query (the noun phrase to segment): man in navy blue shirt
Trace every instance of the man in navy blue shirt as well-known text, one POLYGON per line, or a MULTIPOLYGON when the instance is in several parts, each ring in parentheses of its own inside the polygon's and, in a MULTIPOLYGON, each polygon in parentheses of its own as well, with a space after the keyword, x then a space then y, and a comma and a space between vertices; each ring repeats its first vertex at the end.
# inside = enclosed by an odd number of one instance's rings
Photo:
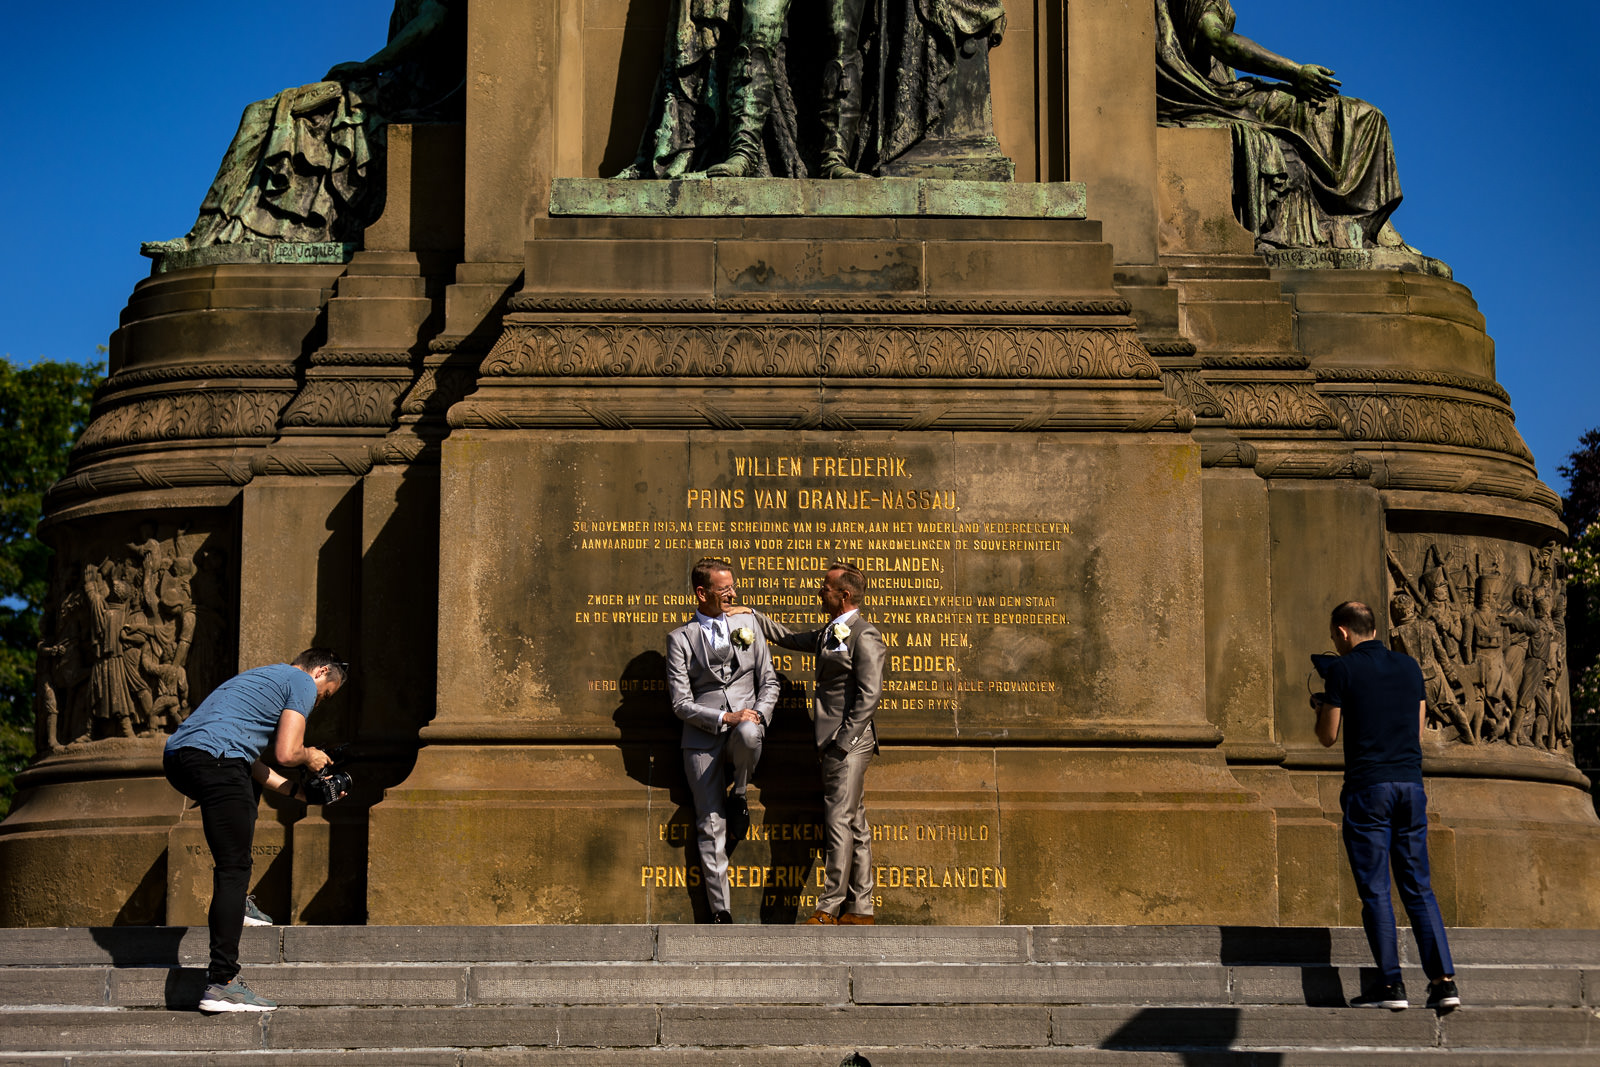
POLYGON ((1389 877, 1390 864, 1430 981, 1428 1007, 1447 1011, 1460 1005, 1445 929, 1431 885, 1426 835, 1426 798, 1423 785, 1420 738, 1426 714, 1424 675, 1414 659, 1377 641, 1375 616, 1367 605, 1353 601, 1340 604, 1332 613, 1329 633, 1340 656, 1321 668, 1327 691, 1312 697, 1318 740, 1330 748, 1343 730, 1345 778, 1341 794, 1342 836, 1362 904, 1363 927, 1380 973, 1378 982, 1352 1001, 1352 1006, 1403 1009, 1409 1007, 1401 975, 1389 877))
POLYGON ((239 943, 246 914, 246 900, 252 865, 252 842, 260 792, 264 786, 292 798, 301 788, 267 766, 259 756, 271 744, 275 762, 281 766, 305 766, 317 773, 331 761, 324 751, 304 744, 307 718, 322 700, 338 691, 349 669, 330 649, 314 648, 302 652, 291 664, 277 664, 246 671, 219 685, 169 738, 164 751, 164 772, 172 786, 199 805, 204 835, 213 859, 213 894, 208 913, 210 944, 208 984, 198 1005, 202 1011, 272 1011, 277 1004, 252 992, 237 976, 239 943))

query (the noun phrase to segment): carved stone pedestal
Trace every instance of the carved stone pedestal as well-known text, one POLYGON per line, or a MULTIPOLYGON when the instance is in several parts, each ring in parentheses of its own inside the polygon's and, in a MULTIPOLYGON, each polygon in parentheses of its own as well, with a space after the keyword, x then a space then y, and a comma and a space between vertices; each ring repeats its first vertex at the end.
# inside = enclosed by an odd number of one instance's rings
MULTIPOLYGON (((440 705, 414 772, 372 812, 372 918, 383 923, 688 920, 704 907, 691 857, 693 820, 663 678, 665 634, 693 614, 687 572, 701 555, 732 560, 746 601, 794 624, 818 619, 812 585, 830 559, 855 560, 871 581, 866 608, 891 645, 885 697, 876 721, 885 750, 868 777, 882 919, 895 922, 1128 922, 1141 915, 1257 922, 1274 915, 1272 814, 1228 774, 1203 702, 1200 455, 1111 282, 1110 253, 1093 223, 1067 218, 1078 190, 1035 186, 979 211, 998 192, 951 183, 853 183, 836 217, 786 217, 782 197, 835 196, 839 183, 679 182, 656 215, 570 214, 541 223, 528 247, 525 284, 471 394, 453 408, 442 457, 440 705), (967 205, 967 217, 942 217, 926 208, 940 197, 967 205), (411 894, 404 871, 437 889, 411 894)), ((751 823, 733 856, 736 909, 790 922, 814 908, 820 838, 815 756, 808 741, 808 657, 780 655, 786 691, 755 781, 751 823)), ((615 197, 651 197, 670 190, 556 183, 555 204, 615 212, 615 197)))

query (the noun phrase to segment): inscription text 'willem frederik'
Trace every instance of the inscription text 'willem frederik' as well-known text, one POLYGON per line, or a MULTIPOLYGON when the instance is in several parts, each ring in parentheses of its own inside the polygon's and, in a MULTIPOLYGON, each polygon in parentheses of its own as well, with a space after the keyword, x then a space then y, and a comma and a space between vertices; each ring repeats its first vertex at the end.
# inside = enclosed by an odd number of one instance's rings
MULTIPOLYGON (((1072 525, 1056 515, 996 514, 989 500, 966 500, 946 475, 927 473, 913 456, 894 454, 854 455, 785 453, 731 455, 716 482, 667 489, 666 500, 681 502, 683 513, 634 515, 579 513, 572 519, 570 545, 579 552, 603 554, 620 564, 633 557, 667 557, 649 568, 655 574, 676 575, 700 555, 727 558, 735 568, 742 601, 793 627, 814 626, 822 621, 815 593, 816 577, 836 560, 859 567, 870 579, 865 608, 883 633, 890 652, 882 707, 888 711, 953 711, 961 699, 979 694, 1049 696, 1059 691, 1055 680, 1024 668, 1014 677, 990 677, 992 667, 974 672, 966 660, 979 635, 1001 628, 1048 631, 1059 642, 1070 627, 1062 590, 1050 587, 1051 575, 1063 574, 1072 525), (964 589, 964 576, 1016 565, 1025 566, 1035 585, 1024 592, 964 589)), ((693 618, 694 596, 674 584, 660 587, 589 589, 571 609, 577 626, 649 626, 667 630, 693 618)), ((775 655, 775 665, 800 691, 810 687, 810 657, 775 655)), ((591 677, 585 685, 590 692, 620 692, 638 680, 591 677)))

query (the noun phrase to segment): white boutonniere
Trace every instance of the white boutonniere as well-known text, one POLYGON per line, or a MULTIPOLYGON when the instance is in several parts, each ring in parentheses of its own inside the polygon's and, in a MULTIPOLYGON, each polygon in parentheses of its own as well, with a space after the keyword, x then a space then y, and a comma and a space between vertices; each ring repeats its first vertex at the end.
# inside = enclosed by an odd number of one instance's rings
POLYGON ((754 633, 749 628, 741 627, 730 632, 730 640, 736 646, 742 649, 749 649, 754 643, 754 633))
POLYGON ((848 625, 842 622, 835 622, 829 629, 830 634, 838 643, 843 644, 852 632, 848 625))

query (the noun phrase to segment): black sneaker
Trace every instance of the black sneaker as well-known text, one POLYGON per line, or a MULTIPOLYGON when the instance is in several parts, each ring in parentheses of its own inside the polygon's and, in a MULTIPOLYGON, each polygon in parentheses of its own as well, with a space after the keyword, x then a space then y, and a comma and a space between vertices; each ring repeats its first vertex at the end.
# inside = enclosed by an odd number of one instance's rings
POLYGON ((1403 983, 1373 986, 1351 1001, 1349 1006, 1364 1008, 1383 1008, 1397 1011, 1407 1009, 1409 1005, 1403 983))
POLYGON ((1429 1009, 1440 1010, 1450 1010, 1461 1006, 1461 999, 1455 982, 1449 978, 1431 984, 1426 1004, 1429 1009))
POLYGON ((253 894, 247 895, 245 903, 244 925, 256 927, 273 925, 272 919, 257 907, 253 894))

